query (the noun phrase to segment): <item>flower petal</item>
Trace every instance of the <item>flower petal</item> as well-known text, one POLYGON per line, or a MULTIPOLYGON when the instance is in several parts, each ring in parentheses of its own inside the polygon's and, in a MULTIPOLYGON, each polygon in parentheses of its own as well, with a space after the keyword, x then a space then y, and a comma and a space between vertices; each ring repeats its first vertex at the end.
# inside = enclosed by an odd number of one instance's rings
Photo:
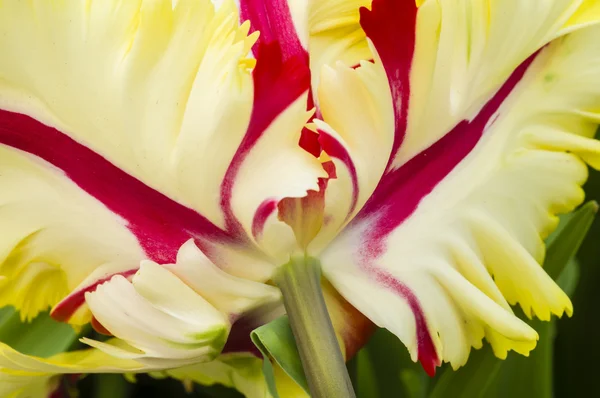
MULTIPOLYGON (((81 350, 58 355, 47 359, 28 357, 0 344, 0 395, 18 398, 46 398, 57 386, 58 382, 57 375, 62 374, 97 373, 123 373, 156 372, 154 368, 142 365, 132 360, 120 359, 110 356, 96 349, 81 350)), ((192 381, 205 385, 212 385, 217 383, 233 388, 250 397, 266 397, 267 386, 262 373, 262 360, 248 353, 233 353, 222 355, 212 361, 169 370, 155 374, 166 375, 185 381, 192 381)))
MULTIPOLYGON (((580 1, 566 0, 553 1, 535 0, 525 2, 517 0, 482 2, 466 0, 457 1, 426 1, 419 8, 414 47, 414 58, 410 72, 410 105, 407 128, 402 140, 402 145, 395 157, 393 166, 397 168, 437 141, 463 119, 473 117, 493 93, 525 59, 558 35, 561 29, 578 9, 580 1), (436 117, 431 117, 428 110, 435 110, 436 117)), ((390 40, 385 41, 377 35, 385 28, 369 23, 370 18, 366 12, 363 25, 387 67, 401 54, 390 47, 390 40)))
POLYGON ((116 358, 96 349, 90 349, 67 352, 53 356, 49 358, 42 358, 30 356, 21 353, 0 342, 0 369, 16 374, 29 375, 34 374, 41 375, 93 373, 103 373, 146 372, 154 368, 129 359, 116 358))
POLYGON ((216 267, 198 248, 193 241, 188 241, 181 249, 178 255, 177 263, 164 266, 196 292, 200 294, 219 311, 228 315, 230 320, 238 315, 243 314, 265 304, 279 301, 281 297, 279 290, 272 286, 233 276, 216 267))
POLYGON ((366 36, 359 23, 359 8, 371 6, 371 0, 310 0, 309 5, 309 14, 308 18, 309 34, 310 66, 313 71, 312 80, 312 86, 316 93, 321 75, 322 67, 326 65, 334 66, 339 61, 348 66, 358 65, 361 60, 371 60, 373 56, 366 40, 366 36))
POLYGON ((217 268, 196 246, 192 239, 180 249, 177 264, 160 265, 145 260, 130 282, 121 275, 114 276, 110 281, 101 285, 93 292, 86 294, 86 301, 99 324, 111 334, 122 340, 124 344, 118 346, 85 339, 86 343, 110 354, 154 365, 181 366, 187 363, 210 360, 222 350, 232 323, 241 315, 264 305, 280 301, 280 293, 275 287, 234 277, 217 268))
MULTIPOLYGON (((229 325, 226 317, 169 271, 152 262, 145 262, 141 267, 131 283, 119 275, 115 276, 108 282, 99 286, 94 292, 86 294, 86 301, 97 320, 111 333, 138 350, 138 355, 128 357, 143 362, 145 358, 194 359, 200 361, 214 358, 220 351, 226 339, 229 325)), ((88 339, 83 339, 86 343, 102 350, 105 346, 88 339)), ((109 354, 116 354, 113 349, 109 354)))
POLYGON ((253 75, 255 93, 251 117, 247 132, 229 168, 222 187, 221 197, 224 209, 229 212, 232 228, 241 228, 278 264, 286 262, 289 256, 297 247, 292 231, 287 225, 277 219, 275 210, 277 202, 287 197, 297 198, 306 196, 308 190, 318 190, 318 179, 328 176, 317 159, 298 145, 304 127, 313 113, 307 112, 310 83, 310 73, 306 52, 300 43, 288 5, 285 1, 278 1, 266 8, 262 2, 249 0, 241 2, 242 16, 247 16, 254 28, 260 30, 262 37, 254 50, 258 63, 253 75))
POLYGON ((0 396, 14 398, 47 398, 57 387, 59 380, 52 375, 38 375, 34 374, 28 375, 21 375, 8 372, 4 372, 0 370, 0 396))
MULTIPOLYGON (((324 273, 336 289, 354 306, 378 325, 388 328, 406 344, 414 360, 419 359, 431 374, 443 359, 457 368, 466 362, 471 347, 480 347, 485 336, 498 356, 504 358, 509 349, 526 355, 535 346, 537 335, 529 326, 513 315, 510 306, 518 303, 526 314, 548 320, 552 314, 572 314, 572 306, 568 298, 540 266, 544 255, 543 239, 557 226, 556 214, 569 212, 583 200, 582 185, 587 176, 586 162, 597 168, 600 145, 591 138, 597 127, 600 98, 600 59, 596 49, 600 28, 588 27, 556 40, 541 50, 533 46, 509 75, 489 88, 483 103, 468 112, 458 111, 452 116, 459 118, 422 148, 418 155, 404 158, 385 174, 371 198, 339 237, 321 255, 324 273)), ((384 32, 396 22, 380 0, 374 4, 367 25, 384 32)), ((529 23, 540 24, 539 37, 552 37, 563 23, 564 11, 547 30, 547 15, 557 14, 557 9, 548 9, 544 14, 527 16, 529 23)), ((372 40, 391 79, 389 57, 394 55, 391 48, 380 49, 381 42, 372 40)), ((433 104, 421 112, 433 123, 438 123, 438 106, 433 104)), ((418 14, 418 25, 438 3, 425 2, 418 14)), ((490 26, 507 27, 502 21, 507 13, 490 14, 490 26)), ((454 35, 441 30, 439 46, 454 35)), ((410 108, 421 106, 411 91, 410 108)), ((409 88, 421 89, 412 75, 409 88)), ((417 29, 417 43, 428 36, 417 29)), ((457 72, 461 75, 470 68, 464 64, 457 72)), ((402 157, 405 140, 399 148, 398 159, 402 157)), ((505 2, 508 11, 517 3, 505 2)), ((524 49, 513 49, 506 54, 516 54, 524 49)), ((403 114, 396 106, 396 120, 403 114)), ((440 110, 443 120, 446 111, 442 104, 440 110)), ((498 71, 508 66, 493 65, 498 71)), ((420 55, 417 50, 413 71, 420 55)), ((515 23, 526 17, 518 15, 515 23)), ((456 81, 448 77, 444 83, 456 81)))
POLYGON ((2 3, 0 45, 3 55, 0 65, 1 108, 27 114, 70 135, 73 139, 98 153, 124 171, 173 199, 199 211, 214 223, 224 224, 218 194, 222 179, 245 132, 252 106, 252 82, 244 59, 255 37, 246 37, 248 25, 238 27, 235 7, 229 1, 216 12, 210 0, 178 2, 174 9, 170 0, 147 1, 135 0, 124 5, 112 0, 56 5, 41 1, 30 3, 2 3), (211 170, 211 176, 199 180, 192 170, 211 170), (43 20, 34 16, 44 15, 43 20))
MULTIPOLYGON (((163 262, 174 261, 179 247, 192 236, 223 237, 227 235, 202 215, 176 201, 180 200, 198 206, 215 220, 223 219, 218 196, 222 178, 237 147, 229 144, 230 157, 218 165, 195 152, 178 153, 178 149, 210 144, 212 129, 227 129, 241 141, 250 115, 252 88, 249 73, 243 65, 243 59, 253 40, 246 37, 247 27, 238 28, 234 6, 222 7, 216 14, 210 1, 182 2, 173 10, 170 1, 116 3, 108 1, 90 3, 87 9, 83 3, 56 5, 43 2, 0 4, 0 49, 4 55, 0 63, 0 140, 3 153, 8 153, 10 147, 27 152, 3 156, 2 174, 11 176, 4 179, 2 205, 15 202, 19 206, 11 217, 24 224, 1 241, 10 251, 22 241, 22 249, 39 251, 36 264, 27 253, 18 269, 31 280, 35 266, 43 273, 50 266, 70 272, 68 286, 57 293, 39 289, 39 307, 51 304, 82 282, 76 301, 54 313, 60 319, 68 319, 83 301, 83 292, 95 282, 114 273, 135 270, 143 257, 163 262), (209 125, 189 116, 201 102, 222 107, 209 110, 211 117, 225 125, 209 125), (217 170, 217 179, 206 178, 199 182, 196 175, 186 172, 195 168, 217 170), (72 180, 51 188, 42 176, 53 183, 60 178, 72 180), (200 131, 207 140, 190 137, 192 131, 196 134, 200 131), (27 200, 28 190, 37 191, 33 200, 27 200), (211 164, 210 168, 197 163, 200 159, 211 164), (18 176, 24 181, 21 187, 16 186, 18 176), (50 240, 33 239, 33 233, 50 240), (241 120, 240 125, 232 126, 232 120, 241 120), (213 117, 223 111, 228 117, 213 117), (212 189, 216 196, 202 194, 212 189), (209 197, 212 204, 200 204, 209 197), (157 188, 171 194, 170 199, 157 188), (241 118, 229 118, 238 112, 241 118), (43 21, 34 15, 44 15, 43 21), (98 231, 88 229, 93 224, 98 231), (11 160, 20 156, 25 160, 11 160)), ((224 141, 221 133, 211 139, 224 141)))
POLYGON ((222 268, 233 268, 239 265, 217 248, 230 247, 256 258, 266 272, 253 279, 268 279, 273 260, 295 244, 292 231, 281 221, 261 215, 264 204, 290 196, 304 196, 324 173, 317 160, 296 145, 307 118, 306 99, 310 78, 305 59, 282 57, 282 46, 275 42, 261 48, 255 71, 247 55, 257 35, 248 36, 249 24, 239 25, 234 2, 226 1, 215 10, 211 0, 172 3, 168 0, 139 0, 124 4, 111 0, 56 5, 40 1, 0 5, 0 150, 21 157, 32 166, 13 165, 17 161, 0 160, 2 175, 17 176, 11 168, 27 169, 20 175, 45 173, 66 180, 52 189, 38 177, 26 178, 20 188, 16 177, 3 178, 0 205, 19 203, 18 213, 8 216, 10 233, 0 237, 1 250, 17 255, 30 246, 44 253, 34 259, 29 255, 18 265, 4 264, 9 281, 4 283, 13 303, 25 308, 25 302, 11 292, 18 288, 25 293, 41 273, 56 286, 39 288, 25 316, 31 316, 71 292, 53 311, 55 318, 80 323, 90 320, 83 306, 85 294, 118 273, 130 277, 144 258, 163 264, 174 263, 180 247, 191 238, 222 268), (260 237, 253 237, 253 228, 263 219, 260 237), (63 274, 52 270, 72 271, 65 286, 63 274), (25 199, 29 189, 36 193, 35 201, 25 199), (15 228, 12 224, 31 218, 32 222, 15 228), (35 236, 54 238, 39 243, 35 236), (90 230, 89 225, 98 225, 99 231, 90 230), (67 265, 77 259, 78 268, 67 265), (282 159, 289 167, 278 167, 282 159))
MULTIPOLYGON (((0 249, 0 273, 7 278, 0 282, 0 305, 13 305, 19 309, 23 319, 32 319, 40 312, 55 304, 84 281, 95 269, 101 268, 108 272, 117 272, 135 267, 145 255, 141 246, 120 218, 81 190, 61 172, 26 154, 0 145, 0 249)), ((0 122, 0 137, 4 137, 6 124, 0 122)))
POLYGON ((328 180, 325 198, 325 222, 318 237, 313 241, 310 250, 314 253, 320 252, 354 216, 364 205, 375 189, 387 166, 394 139, 394 122, 391 95, 384 71, 380 64, 364 62, 357 68, 349 68, 340 63, 334 68, 324 66, 319 91, 319 101, 323 118, 327 123, 317 119, 314 121, 319 132, 319 140, 323 149, 335 166, 335 177, 328 180))

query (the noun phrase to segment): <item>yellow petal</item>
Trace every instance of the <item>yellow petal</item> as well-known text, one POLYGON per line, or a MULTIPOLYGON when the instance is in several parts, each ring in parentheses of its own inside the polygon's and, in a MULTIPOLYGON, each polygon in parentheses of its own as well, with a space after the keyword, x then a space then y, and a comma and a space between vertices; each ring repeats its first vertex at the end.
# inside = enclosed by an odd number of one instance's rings
POLYGON ((309 33, 309 47, 310 61, 312 72, 312 84, 314 91, 318 87, 322 67, 326 65, 334 66, 339 61, 348 66, 356 65, 362 60, 369 60, 373 58, 367 42, 365 34, 359 23, 359 8, 364 7, 370 7, 371 0, 310 0, 309 5, 309 15, 308 19, 309 33))
POLYGON ((0 370, 0 396, 8 398, 47 398, 58 386, 59 380, 55 377, 51 375, 38 375, 34 374, 28 375, 22 375, 0 370))
POLYGON ((95 269, 101 268, 106 272, 115 272, 135 267, 144 256, 143 250, 132 234, 122 223, 120 218, 90 197, 60 172, 22 153, 0 145, 0 272, 5 278, 0 284, 0 306, 13 305, 20 310, 23 319, 30 319, 52 306, 83 282, 95 269))
POLYGON ((577 10, 569 19, 563 27, 560 33, 565 34, 590 25, 597 24, 600 20, 600 4, 595 0, 583 0, 577 10))

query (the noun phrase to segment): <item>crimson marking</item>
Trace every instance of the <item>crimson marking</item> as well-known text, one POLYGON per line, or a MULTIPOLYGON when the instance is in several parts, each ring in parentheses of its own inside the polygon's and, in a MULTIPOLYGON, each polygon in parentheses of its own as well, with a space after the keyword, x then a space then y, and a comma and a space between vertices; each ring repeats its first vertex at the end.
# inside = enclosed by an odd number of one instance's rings
POLYGON ((246 134, 237 150, 227 171, 221 187, 221 206, 225 215, 226 229, 237 235, 242 229, 232 210, 231 204, 233 189, 237 175, 244 160, 273 121, 304 93, 308 91, 310 84, 310 72, 303 57, 295 56, 285 60, 279 43, 275 42, 258 46, 257 54, 257 65, 253 72, 254 88, 255 88, 252 114, 246 134))
POLYGON ((389 160, 388 167, 392 162, 404 139, 406 129, 410 95, 410 72, 412 67, 416 38, 416 27, 417 9, 416 2, 412 0, 374 0, 370 11, 364 7, 360 9, 360 23, 367 36, 372 42, 380 57, 388 78, 394 104, 395 122, 395 137, 389 160))

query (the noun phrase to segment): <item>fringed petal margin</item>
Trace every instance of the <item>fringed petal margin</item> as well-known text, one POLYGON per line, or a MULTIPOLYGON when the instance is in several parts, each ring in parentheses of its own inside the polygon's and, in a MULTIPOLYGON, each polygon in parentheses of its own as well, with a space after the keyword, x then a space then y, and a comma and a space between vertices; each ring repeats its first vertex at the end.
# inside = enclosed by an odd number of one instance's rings
MULTIPOLYGON (((553 315, 572 314, 573 308, 568 298, 540 266, 544 259, 544 240, 557 224, 557 214, 570 212, 583 201, 582 185, 587 177, 586 162, 593 167, 599 167, 600 145, 591 138, 598 127, 600 102, 600 58, 598 48, 600 28, 589 26, 545 44, 558 34, 578 6, 565 2, 542 3, 492 2, 496 12, 489 14, 490 38, 505 41, 502 32, 506 27, 500 16, 512 15, 510 7, 519 7, 519 14, 512 22, 530 25, 532 19, 536 22, 535 36, 525 41, 527 48, 511 49, 516 64, 489 65, 482 69, 512 71, 499 80, 486 80, 491 85, 482 103, 471 102, 469 111, 454 110, 448 128, 428 131, 441 133, 413 153, 410 144, 403 150, 412 128, 400 146, 396 163, 383 177, 370 199, 342 233, 320 256, 326 277, 344 298, 376 324, 393 332, 406 344, 414 360, 419 359, 431 375, 443 360, 456 368, 466 363, 471 347, 480 348, 484 338, 490 343, 496 355, 503 359, 511 349, 526 356, 536 345, 537 333, 512 313, 511 305, 520 305, 526 315, 548 320, 553 315), (544 5, 550 7, 538 16, 544 5)), ((437 106, 423 107, 412 92, 413 87, 422 90, 415 77, 422 51, 441 51, 446 40, 455 44, 451 53, 458 57, 457 43, 476 50, 442 28, 438 41, 420 49, 429 36, 425 32, 439 25, 424 26, 437 2, 426 2, 418 12, 415 60, 411 74, 410 118, 421 111, 421 119, 431 123, 442 122, 437 106)), ((393 14, 381 13, 383 1, 376 1, 365 28, 386 30, 385 23, 396 24, 393 14)), ((379 46, 388 44, 374 39, 373 43, 385 66, 390 54, 383 56, 379 46)), ((447 12, 441 2, 442 20, 462 8, 447 12)), ((470 67, 456 64, 457 73, 467 73, 470 67)), ((464 1, 464 8, 475 7, 474 2, 464 1)), ((443 82, 457 82, 448 76, 443 82)), ((445 100, 450 105, 462 103, 445 100)), ((532 30, 515 29, 511 32, 532 30)))

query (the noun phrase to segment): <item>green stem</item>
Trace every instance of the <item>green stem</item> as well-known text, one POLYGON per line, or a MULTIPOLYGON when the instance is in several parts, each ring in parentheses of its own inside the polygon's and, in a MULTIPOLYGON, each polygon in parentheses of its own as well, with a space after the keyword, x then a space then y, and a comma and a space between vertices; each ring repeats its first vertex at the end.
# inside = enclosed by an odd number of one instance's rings
POLYGON ((312 398, 353 398, 355 395, 325 302, 321 288, 321 274, 320 265, 316 259, 307 258, 294 258, 288 263, 282 266, 274 277, 275 282, 282 292, 285 306, 298 349, 311 394, 312 398))

